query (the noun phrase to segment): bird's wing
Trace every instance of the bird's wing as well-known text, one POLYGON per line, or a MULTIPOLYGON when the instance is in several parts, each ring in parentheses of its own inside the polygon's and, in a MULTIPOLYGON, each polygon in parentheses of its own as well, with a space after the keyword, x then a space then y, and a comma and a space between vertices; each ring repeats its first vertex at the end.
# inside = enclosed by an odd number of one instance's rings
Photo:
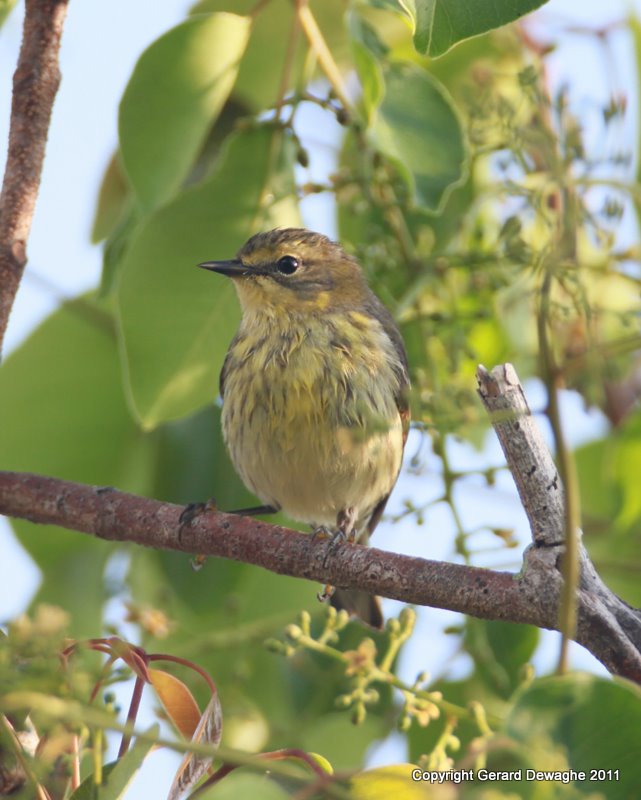
POLYGON ((226 377, 229 369, 231 358, 232 349, 237 337, 235 337, 230 344, 229 348, 225 357, 219 378, 219 391, 221 398, 224 398, 224 389, 226 377))
POLYGON ((399 330, 389 311, 379 299, 372 293, 368 303, 368 311, 379 320, 385 332, 389 338, 395 350, 398 360, 397 374, 398 382, 398 391, 395 397, 396 404, 401 418, 403 434, 403 447, 408 437, 410 418, 409 395, 410 382, 408 358, 403 340, 399 330))
MULTIPOLYGON (((408 436, 410 421, 410 409, 407 394, 407 390, 403 394, 399 394, 396 399, 400 417, 401 418, 403 438, 402 443, 404 448, 408 436)), ((390 495, 386 494, 378 503, 375 507, 371 515, 367 525, 367 535, 370 536, 373 532, 381 518, 390 495)), ((409 388, 409 381, 406 387, 409 388)))
MULTIPOLYGON (((410 418, 410 413, 409 404, 407 398, 407 392, 402 396, 397 397, 397 405, 401 419, 403 438, 402 442, 404 450, 409 430, 410 418)), ((366 530, 368 538, 373 533, 381 518, 391 493, 387 493, 376 505, 369 519, 366 530)))
MULTIPOLYGON (((395 400, 401 421, 403 438, 402 443, 404 448, 409 433, 410 419, 409 392, 410 387, 408 358, 403 340, 399 330, 390 313, 380 300, 372 293, 369 303, 369 310, 380 322, 393 345, 398 357, 397 375, 398 379, 398 390, 395 396, 395 400)), ((389 497, 389 494, 382 498, 375 507, 367 525, 367 534, 371 535, 380 520, 389 497)))

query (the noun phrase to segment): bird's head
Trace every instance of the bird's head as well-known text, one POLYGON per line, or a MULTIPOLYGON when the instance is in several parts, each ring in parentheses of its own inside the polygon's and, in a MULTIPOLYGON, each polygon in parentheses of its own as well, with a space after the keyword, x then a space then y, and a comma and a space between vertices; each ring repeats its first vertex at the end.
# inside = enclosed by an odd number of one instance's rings
POLYGON ((342 247, 325 236, 305 229, 287 228, 273 230, 252 236, 231 260, 204 262, 198 266, 232 277, 244 312, 259 311, 314 313, 358 305, 367 295, 369 291, 359 263, 344 251, 342 247))

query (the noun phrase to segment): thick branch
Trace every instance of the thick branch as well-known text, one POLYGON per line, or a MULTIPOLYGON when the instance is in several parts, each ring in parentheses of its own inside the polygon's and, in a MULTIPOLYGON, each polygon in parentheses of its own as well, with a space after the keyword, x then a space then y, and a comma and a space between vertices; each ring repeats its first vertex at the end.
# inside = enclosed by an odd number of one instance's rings
POLYGON ((60 80, 58 53, 68 0, 26 0, 26 6, 22 45, 14 81, 8 152, 0 201, 0 352, 9 316, 26 263, 26 245, 31 226, 41 175, 47 137, 53 104, 60 80))
POLYGON ((514 368, 510 363, 496 367, 491 373, 481 366, 477 371, 480 396, 491 418, 493 426, 501 445, 530 525, 534 545, 551 546, 563 544, 565 523, 564 492, 555 463, 530 410, 524 392, 514 368))
POLYGON ((257 565, 274 572, 346 588, 359 588, 407 602, 456 610, 487 618, 513 618, 517 621, 545 625, 551 621, 538 616, 527 598, 518 598, 518 588, 511 574, 404 556, 357 545, 343 544, 333 557, 327 559, 327 541, 252 518, 218 512, 199 515, 180 532, 179 518, 183 507, 117 491, 111 488, 98 488, 31 474, 0 472, 0 513, 38 523, 54 524, 109 540, 133 542, 140 545, 220 557, 257 565))
MULTIPOLYGON (((258 565, 274 572, 348 588, 359 588, 405 602, 453 610, 488 619, 498 619, 556 629, 560 577, 541 585, 542 572, 534 566, 521 577, 508 573, 405 556, 346 543, 328 560, 326 542, 298 532, 252 519, 218 512, 199 515, 180 533, 179 517, 183 507, 120 492, 110 488, 97 488, 46 477, 22 473, 0 472, 0 513, 41 523, 55 524, 109 540, 133 542, 141 545, 221 557, 258 565)), ((593 619, 589 610, 579 628, 579 640, 612 671, 641 682, 641 665, 600 636, 593 634, 605 624, 600 617, 593 619)), ((632 631, 641 632, 641 621, 632 610, 628 625, 632 631)), ((559 575, 553 565, 552 576, 559 575)))
MULTIPOLYGON (((516 372, 510 363, 493 368, 491 373, 481 366, 477 371, 479 394, 491 417, 530 524, 533 544, 526 552, 524 570, 519 579, 534 588, 538 585, 536 603, 548 605, 548 611, 557 619, 563 581, 560 566, 565 549, 565 524, 564 491, 553 459, 532 416, 516 372)), ((641 683, 641 611, 634 609, 610 591, 601 580, 584 547, 579 543, 578 553, 580 568, 577 603, 578 623, 575 638, 602 661, 611 672, 621 674, 641 683)), ((557 629, 556 622, 549 627, 557 629)))

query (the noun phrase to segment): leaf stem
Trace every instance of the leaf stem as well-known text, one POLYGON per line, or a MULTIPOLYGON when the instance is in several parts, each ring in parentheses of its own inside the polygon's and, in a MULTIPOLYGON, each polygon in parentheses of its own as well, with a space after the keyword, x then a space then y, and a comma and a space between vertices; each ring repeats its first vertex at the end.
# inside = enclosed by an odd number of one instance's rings
POLYGON ((321 68, 334 91, 346 110, 351 110, 352 106, 348 98, 342 76, 312 12, 309 7, 308 0, 296 0, 297 15, 301 27, 312 49, 316 55, 321 68))
POLYGON ((564 579, 559 615, 559 626, 562 636, 561 649, 557 671, 562 674, 568 670, 569 641, 574 637, 577 623, 577 606, 576 593, 579 577, 579 546, 578 533, 580 522, 580 504, 576 466, 562 428, 558 391, 559 371, 556 367, 548 334, 549 311, 552 276, 549 268, 545 275, 541 292, 541 301, 537 321, 538 334, 543 374, 548 394, 548 404, 547 415, 551 425, 555 444, 559 473, 565 492, 565 551, 562 563, 562 571, 564 579))
POLYGON ((290 80, 300 29, 300 23, 298 15, 294 15, 292 21, 285 54, 275 108, 276 112, 276 117, 280 118, 281 111, 286 102, 285 98, 290 80))

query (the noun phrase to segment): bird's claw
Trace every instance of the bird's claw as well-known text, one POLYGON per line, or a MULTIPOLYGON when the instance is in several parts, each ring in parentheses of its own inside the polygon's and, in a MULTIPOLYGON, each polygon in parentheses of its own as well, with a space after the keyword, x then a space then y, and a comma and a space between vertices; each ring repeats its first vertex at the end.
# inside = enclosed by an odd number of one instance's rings
POLYGON ((323 562, 323 568, 327 567, 328 561, 337 551, 343 544, 349 541, 349 539, 344 530, 340 529, 330 533, 330 537, 327 544, 325 556, 323 562))
POLYGON ((326 584, 323 589, 323 590, 317 593, 317 598, 319 602, 328 603, 335 591, 335 587, 330 584, 326 584))
MULTIPOLYGON (((185 506, 179 517, 178 539, 181 543, 184 529, 192 524, 195 519, 203 514, 209 513, 217 510, 217 505, 214 498, 211 498, 205 502, 201 502, 191 503, 185 506)), ((191 561, 191 566, 194 571, 199 571, 205 563, 207 557, 197 553, 191 561)))
POLYGON ((322 525, 315 528, 312 532, 312 541, 314 541, 332 538, 333 533, 328 527, 322 525))
POLYGON ((218 510, 217 504, 215 498, 211 498, 204 502, 196 502, 187 504, 181 513, 179 518, 180 528, 180 533, 183 528, 189 525, 199 516, 206 513, 214 512, 218 510))
POLYGON ((192 568, 195 572, 200 571, 206 562, 207 556, 201 554, 197 554, 191 559, 190 563, 192 568))
MULTIPOLYGON (((178 518, 178 542, 182 541, 183 530, 191 525, 194 520, 198 518, 201 514, 207 514, 211 511, 217 511, 216 502, 212 497, 204 503, 190 503, 184 507, 181 514, 178 518)), ((207 560, 207 556, 199 555, 195 555, 191 561, 191 568, 196 572, 201 569, 207 560)))

